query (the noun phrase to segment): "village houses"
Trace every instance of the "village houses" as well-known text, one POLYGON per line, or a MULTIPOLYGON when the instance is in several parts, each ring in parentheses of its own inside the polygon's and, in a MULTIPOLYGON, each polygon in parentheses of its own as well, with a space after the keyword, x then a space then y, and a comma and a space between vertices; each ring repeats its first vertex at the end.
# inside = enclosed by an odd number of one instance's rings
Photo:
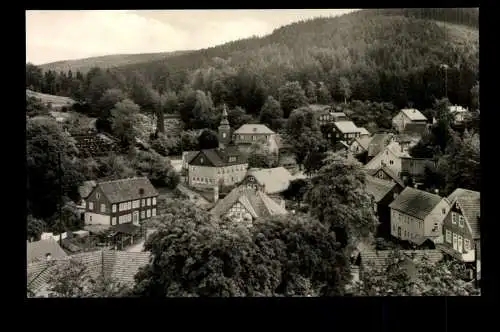
POLYGON ((458 188, 447 197, 452 205, 444 220, 442 233, 445 241, 438 247, 448 255, 462 262, 470 263, 476 261, 476 250, 479 246, 480 234, 480 192, 458 188))
POLYGON ((407 241, 414 244, 419 245, 423 244, 426 240, 431 240, 434 244, 443 242, 442 229, 443 221, 451 208, 447 198, 411 187, 406 187, 394 200, 389 206, 391 210, 391 235, 400 240, 407 241))
POLYGON ((150 218, 156 216, 157 210, 157 201, 158 193, 149 180, 145 177, 136 177, 111 181, 97 182, 85 201, 85 225, 99 225, 112 226, 122 224, 131 223, 138 226, 142 221, 150 218))
POLYGON ((347 121, 337 121, 333 123, 333 127, 332 129, 333 133, 333 137, 334 137, 336 141, 343 141, 349 144, 355 139, 361 136, 360 129, 351 121, 347 121))
POLYGON ((407 151, 404 151, 400 144, 394 141, 390 143, 367 163, 364 168, 368 170, 378 169, 383 166, 385 166, 393 172, 396 176, 401 177, 402 165, 402 158, 411 158, 407 151))
POLYGON ((266 126, 262 124, 245 124, 233 132, 233 144, 242 148, 245 146, 250 147, 254 144, 258 143, 265 147, 266 150, 271 154, 277 155, 279 151, 279 147, 277 139, 277 134, 266 126))
POLYGON ((419 110, 415 109, 402 109, 397 115, 393 117, 392 122, 393 126, 399 133, 410 132, 415 132, 420 133, 424 131, 427 127, 428 120, 419 110))
POLYGON ((246 225, 251 226, 256 219, 275 215, 284 215, 288 213, 285 208, 267 195, 262 189, 258 189, 242 185, 235 188, 227 195, 223 199, 217 200, 215 206, 210 212, 213 215, 218 218, 228 218, 231 220, 245 223, 246 225))

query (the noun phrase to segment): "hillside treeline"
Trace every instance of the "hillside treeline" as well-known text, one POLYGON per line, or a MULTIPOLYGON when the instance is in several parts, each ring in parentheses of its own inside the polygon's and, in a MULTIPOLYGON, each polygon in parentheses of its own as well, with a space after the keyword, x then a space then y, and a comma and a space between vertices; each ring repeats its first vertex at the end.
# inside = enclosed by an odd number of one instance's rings
MULTIPOLYGON (((257 117, 269 95, 283 102, 280 92, 289 82, 297 82, 308 97, 308 102, 332 103, 353 100, 369 100, 373 102, 391 102, 398 108, 411 105, 420 109, 431 108, 435 100, 447 96, 452 104, 471 105, 471 90, 478 80, 478 62, 479 54, 478 31, 462 25, 446 24, 424 18, 440 19, 474 26, 474 9, 463 10, 451 9, 428 11, 422 10, 367 10, 334 18, 319 18, 292 24, 278 29, 267 37, 245 39, 215 47, 172 57, 166 60, 137 64, 104 70, 94 68, 86 74, 69 72, 65 73, 45 72, 31 65, 27 66, 26 85, 36 91, 73 97, 90 105, 90 112, 101 112, 96 106, 106 91, 118 88, 146 111, 156 108, 149 100, 151 94, 163 97, 166 113, 177 113, 191 103, 202 108, 225 103, 231 108, 240 107, 248 114, 257 117)), ((285 118, 290 114, 289 106, 281 104, 285 118)))

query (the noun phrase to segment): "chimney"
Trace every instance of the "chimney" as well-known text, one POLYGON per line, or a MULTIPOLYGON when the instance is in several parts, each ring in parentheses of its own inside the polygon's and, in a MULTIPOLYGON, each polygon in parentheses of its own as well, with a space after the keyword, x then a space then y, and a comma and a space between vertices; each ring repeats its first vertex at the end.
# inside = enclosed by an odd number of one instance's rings
POLYGON ((219 199, 219 188, 218 186, 214 186, 213 189, 213 199, 214 203, 217 203, 219 199))

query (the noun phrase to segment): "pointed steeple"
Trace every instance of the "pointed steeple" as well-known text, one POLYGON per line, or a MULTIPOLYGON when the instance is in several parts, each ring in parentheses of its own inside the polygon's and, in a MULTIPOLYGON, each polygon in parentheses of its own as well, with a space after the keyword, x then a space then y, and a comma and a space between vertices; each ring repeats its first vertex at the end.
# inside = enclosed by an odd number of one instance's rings
POLYGON ((224 103, 223 107, 222 116, 220 126, 225 126, 225 125, 229 126, 228 116, 227 107, 224 103))
POLYGON ((228 120, 228 116, 227 107, 224 103, 223 107, 222 116, 220 124, 218 128, 219 134, 219 147, 222 148, 226 147, 230 142, 231 140, 231 128, 228 120))

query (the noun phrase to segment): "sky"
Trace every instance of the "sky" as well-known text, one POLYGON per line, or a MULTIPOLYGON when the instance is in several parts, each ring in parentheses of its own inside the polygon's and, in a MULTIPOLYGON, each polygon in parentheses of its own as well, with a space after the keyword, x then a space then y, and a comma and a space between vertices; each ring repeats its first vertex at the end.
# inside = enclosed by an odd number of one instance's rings
POLYGON ((47 11, 26 11, 26 61, 38 65, 51 62, 114 54, 128 54, 166 52, 182 50, 195 50, 214 46, 238 39, 269 34, 276 28, 301 20, 321 16, 337 16, 351 12, 357 9, 276 9, 274 10, 139 10, 47 11))

